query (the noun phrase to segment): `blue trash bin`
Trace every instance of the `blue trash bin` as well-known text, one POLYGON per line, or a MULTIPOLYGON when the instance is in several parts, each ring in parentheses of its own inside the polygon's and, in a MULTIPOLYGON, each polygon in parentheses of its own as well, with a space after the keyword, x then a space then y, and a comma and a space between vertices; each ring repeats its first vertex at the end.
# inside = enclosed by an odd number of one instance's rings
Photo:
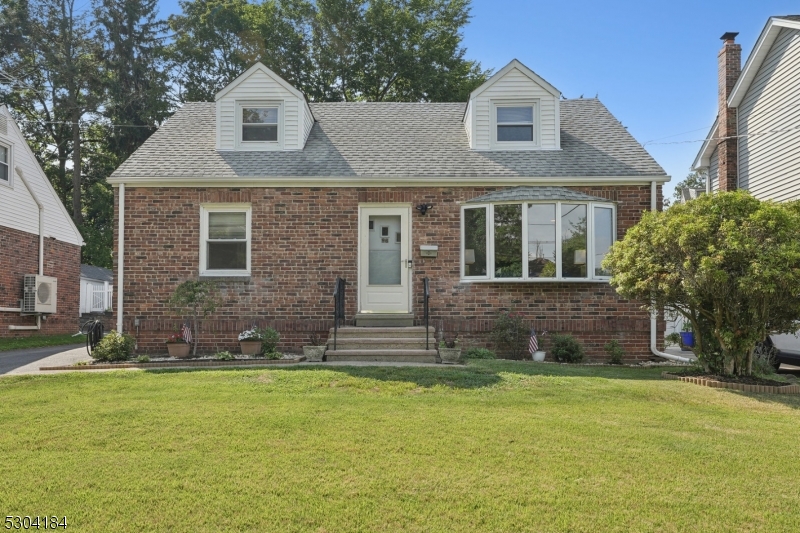
POLYGON ((692 332, 680 332, 681 339, 682 345, 690 347, 694 347, 694 333, 692 332))

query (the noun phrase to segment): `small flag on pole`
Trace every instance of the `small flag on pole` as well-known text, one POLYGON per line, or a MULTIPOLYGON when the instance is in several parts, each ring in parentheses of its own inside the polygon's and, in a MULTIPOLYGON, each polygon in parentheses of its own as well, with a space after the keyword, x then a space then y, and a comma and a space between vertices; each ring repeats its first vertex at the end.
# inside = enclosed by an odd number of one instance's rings
POLYGON ((182 326, 181 331, 181 335, 184 340, 191 345, 192 341, 192 337, 190 328, 185 322, 182 326))
POLYGON ((537 351, 538 351, 538 342, 534 328, 532 328, 531 331, 529 343, 529 353, 532 354, 537 351))

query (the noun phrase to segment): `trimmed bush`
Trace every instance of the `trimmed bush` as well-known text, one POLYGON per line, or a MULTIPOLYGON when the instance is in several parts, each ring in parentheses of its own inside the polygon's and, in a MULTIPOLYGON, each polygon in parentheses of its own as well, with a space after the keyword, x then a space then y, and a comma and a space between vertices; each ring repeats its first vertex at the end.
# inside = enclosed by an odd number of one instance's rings
POLYGON ((268 359, 272 359, 275 357, 269 357, 269 354, 273 354, 276 352, 276 348, 280 340, 280 334, 273 328, 268 327, 266 328, 259 328, 256 330, 261 337, 263 353, 267 356, 268 359))
POLYGON ((560 335, 556 334, 551 336, 551 347, 550 352, 558 362, 575 363, 582 361, 585 354, 582 346, 572 335, 560 335))
POLYGON ((624 355, 624 350, 616 339, 609 341, 604 347, 606 352, 610 357, 610 364, 622 364, 622 360, 624 355))
POLYGON ((116 331, 111 331, 104 337, 91 353, 92 358, 98 361, 105 362, 123 361, 129 359, 133 351, 135 344, 135 340, 132 336, 125 334, 121 335, 116 331))
POLYGON ((466 350, 464 353, 463 357, 467 359, 495 359, 496 357, 495 353, 489 349, 473 347, 466 350))

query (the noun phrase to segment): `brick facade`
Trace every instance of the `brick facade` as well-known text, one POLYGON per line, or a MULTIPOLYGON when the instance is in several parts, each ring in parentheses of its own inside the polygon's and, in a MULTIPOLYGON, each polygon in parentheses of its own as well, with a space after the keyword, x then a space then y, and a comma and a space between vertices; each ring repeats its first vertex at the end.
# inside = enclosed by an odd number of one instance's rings
MULTIPOLYGON (((297 352, 313 332, 325 332, 332 325, 334 280, 338 275, 349 281, 345 313, 351 321, 357 310, 357 287, 358 211, 360 203, 434 204, 424 217, 413 210, 412 225, 414 272, 412 287, 415 317, 422 317, 422 277, 431 278, 431 324, 459 334, 468 344, 487 345, 492 322, 501 308, 522 312, 537 329, 574 334, 583 343, 590 358, 601 360, 606 357, 602 346, 611 339, 619 339, 631 360, 649 358, 649 317, 636 302, 622 301, 606 283, 460 283, 460 207, 463 202, 496 189, 487 187, 362 189, 356 188, 127 188, 126 193, 124 296, 124 330, 136 336, 139 352, 164 353, 164 339, 180 322, 166 303, 174 288, 182 281, 199 275, 200 204, 223 202, 252 204, 252 277, 247 280, 219 278, 222 306, 202 324, 198 351, 238 350, 237 334, 254 322, 275 327, 282 334, 281 350, 297 352), (439 252, 437 259, 419 257, 419 244, 438 244, 439 252)), ((650 208, 650 186, 574 187, 580 191, 617 202, 618 239, 650 208)), ((115 228, 114 270, 117 275, 118 228, 115 228)), ((119 189, 115 189, 115 205, 118 210, 119 189)), ((663 321, 659 321, 659 337, 663 337, 663 321)))
MULTIPOLYGON (((8 325, 32 326, 36 325, 36 316, 21 317, 18 312, 0 312, 0 337, 20 337, 43 334, 73 333, 77 331, 80 302, 80 246, 66 243, 50 238, 44 238, 44 274, 57 278, 57 312, 42 321, 41 331, 17 331, 9 330, 8 325)), ((38 273, 38 251, 39 239, 38 235, 0 226, 0 298, 0 307, 19 307, 23 292, 23 275, 38 273)))

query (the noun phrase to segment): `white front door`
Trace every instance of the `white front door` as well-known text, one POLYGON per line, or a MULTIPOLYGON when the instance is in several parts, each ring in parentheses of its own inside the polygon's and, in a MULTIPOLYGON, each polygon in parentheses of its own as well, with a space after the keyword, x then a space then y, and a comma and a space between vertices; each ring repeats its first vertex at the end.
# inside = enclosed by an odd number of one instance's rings
POLYGON ((411 217, 410 206, 389 206, 361 207, 359 221, 359 308, 360 312, 387 313, 408 313, 410 309, 410 283, 412 268, 410 261, 410 225, 411 217))

